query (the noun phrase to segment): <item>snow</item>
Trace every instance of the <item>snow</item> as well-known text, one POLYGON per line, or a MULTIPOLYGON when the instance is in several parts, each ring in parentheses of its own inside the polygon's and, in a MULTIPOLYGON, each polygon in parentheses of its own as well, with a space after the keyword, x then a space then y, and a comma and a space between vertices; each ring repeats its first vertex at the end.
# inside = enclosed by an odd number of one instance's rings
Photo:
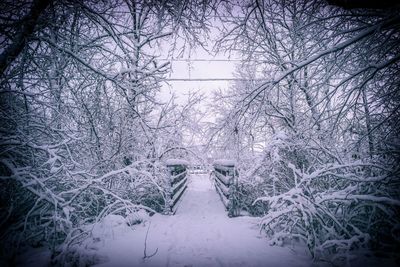
POLYGON ((235 166, 236 162, 235 160, 225 159, 218 159, 220 160, 215 160, 213 164, 216 165, 231 166, 235 166))
POLYGON ((231 177, 227 176, 229 177, 223 175, 216 171, 215 173, 214 171, 215 177, 216 175, 218 179, 225 185, 229 185, 231 182, 231 177))
POLYGON ((277 131, 273 136, 274 141, 283 140, 287 140, 288 138, 287 134, 283 131, 277 131))
POLYGON ((169 159, 165 161, 165 164, 168 166, 179 165, 183 165, 188 166, 189 164, 189 162, 185 160, 179 159, 169 159))
POLYGON ((182 180, 176 183, 172 189, 173 192, 174 190, 175 192, 176 188, 178 188, 184 183, 186 183, 186 179, 188 178, 183 178, 182 180))
POLYGON ((132 225, 146 221, 149 219, 149 216, 147 212, 143 210, 139 210, 139 211, 128 214, 127 218, 126 216, 126 221, 128 225, 132 225))
MULTIPOLYGON (((151 218, 145 210, 139 210, 124 216, 110 214, 98 222, 84 227, 85 231, 90 231, 90 236, 77 247, 75 245, 69 255, 78 261, 79 266, 111 267, 116 266, 211 266, 280 266, 284 267, 299 266, 329 266, 329 263, 313 262, 305 246, 295 245, 290 246, 278 238, 272 242, 260 234, 259 227, 260 218, 242 216, 244 217, 229 218, 221 201, 208 175, 198 175, 188 177, 188 188, 182 199, 174 216, 155 214, 151 218), (146 235, 147 231, 146 256, 155 255, 143 260, 146 235), (270 246, 273 242, 279 246, 270 246)), ((17 266, 50 266, 50 251, 43 248, 30 250, 20 257, 17 266)), ((382 262, 386 266, 396 266, 392 260, 376 259, 372 254, 368 259, 355 254, 351 266, 375 266, 375 263, 382 262)))
MULTIPOLYGON (((181 190, 180 188, 179 191, 174 194, 172 201, 172 203, 175 203, 179 197, 180 197, 182 193, 186 188, 186 186, 182 186, 181 190)), ((176 186, 175 188, 177 188, 176 186)))
MULTIPOLYGON (((98 243, 98 253, 108 258, 106 262, 96 265, 97 267, 120 266, 308 266, 312 265, 310 256, 303 252, 295 252, 286 247, 270 247, 267 240, 259 233, 258 218, 246 217, 229 218, 221 201, 207 175, 197 175, 190 177, 189 187, 174 216, 156 214, 143 223, 130 228, 117 224, 118 231, 114 230, 115 235, 98 243), (154 256, 143 260, 145 238, 148 229, 147 246, 147 256, 157 252, 154 256)), ((115 217, 110 222, 122 222, 122 220, 115 217)))
POLYGON ((226 186, 217 179, 216 178, 215 182, 224 194, 225 195, 229 195, 229 187, 226 186))

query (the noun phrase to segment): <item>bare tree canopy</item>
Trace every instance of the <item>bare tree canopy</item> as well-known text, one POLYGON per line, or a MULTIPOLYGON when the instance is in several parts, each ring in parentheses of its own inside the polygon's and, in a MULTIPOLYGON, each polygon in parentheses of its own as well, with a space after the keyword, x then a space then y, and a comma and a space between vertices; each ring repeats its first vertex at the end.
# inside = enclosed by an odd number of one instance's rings
MULTIPOLYGON (((134 1, 122 0, 108 1, 4 1, 0 3, 0 257, 11 266, 16 265, 22 252, 36 246, 50 250, 52 264, 61 266, 94 265, 98 261, 84 256, 86 243, 92 233, 89 228, 116 216, 128 221, 129 227, 143 222, 132 218, 138 214, 172 213, 191 179, 196 179, 195 171, 207 173, 230 216, 256 216, 262 233, 274 245, 299 245, 307 249, 313 261, 344 265, 366 251, 398 260, 400 224, 400 42, 400 5, 395 1, 330 0, 326 1, 286 0, 205 1, 197 0, 134 1), (227 58, 193 59, 194 62, 236 62, 234 77, 172 77, 171 58, 187 62, 190 74, 191 51, 197 47, 227 58), (230 85, 212 94, 188 91, 183 97, 165 93, 165 83, 179 81, 216 82, 229 79, 230 85), (194 175, 186 177, 191 169, 194 175)), ((143 260, 149 260, 158 253, 147 252, 148 225, 143 260)))
POLYGON ((381 1, 369 0, 328 0, 327 2, 332 5, 335 5, 347 9, 362 8, 379 9, 383 8, 384 9, 393 7, 398 6, 398 2, 394 0, 385 0, 381 1))

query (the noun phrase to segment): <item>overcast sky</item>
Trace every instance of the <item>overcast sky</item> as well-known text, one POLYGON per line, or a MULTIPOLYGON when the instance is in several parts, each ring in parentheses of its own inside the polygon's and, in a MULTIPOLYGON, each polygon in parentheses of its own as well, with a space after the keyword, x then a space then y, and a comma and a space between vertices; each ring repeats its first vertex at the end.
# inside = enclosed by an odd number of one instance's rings
MULTIPOLYGON (((188 49, 188 43, 184 44, 184 40, 182 38, 177 40, 176 47, 179 48, 174 51, 168 51, 171 47, 170 41, 167 42, 163 50, 171 55, 165 58, 171 59, 171 57, 179 60, 171 60, 171 71, 167 77, 170 79, 214 79, 233 78, 232 72, 234 71, 234 66, 237 61, 230 62, 224 61, 212 61, 215 60, 228 60, 230 56, 219 53, 215 56, 215 52, 208 52, 199 45, 197 45, 188 49), (183 46, 186 48, 184 55, 178 56, 183 46), (211 60, 209 61, 195 61, 197 60, 211 60), (190 61, 185 61, 187 59, 190 61)), ((169 84, 164 84, 161 97, 167 97, 166 93, 175 93, 178 97, 182 98, 183 95, 191 90, 200 90, 210 96, 211 92, 219 88, 224 89, 228 88, 229 82, 227 81, 168 81, 169 84)), ((208 51, 213 51, 216 40, 220 37, 220 32, 219 28, 221 28, 220 21, 216 19, 211 22, 212 24, 207 31, 208 35, 204 34, 199 36, 198 37, 208 51)), ((235 55, 231 55, 231 58, 235 58, 235 55)))
MULTIPOLYGON (((190 60, 186 61, 184 60, 178 61, 172 60, 171 65, 172 71, 167 77, 171 79, 214 79, 233 78, 232 72, 234 71, 235 62, 219 61, 211 61, 217 59, 228 59, 228 57, 222 55, 212 56, 201 48, 197 48, 192 54, 190 60), (195 61, 199 59, 211 60, 209 61, 195 61)), ((186 93, 190 90, 201 90, 204 92, 208 93, 218 88, 224 88, 228 86, 228 81, 175 81, 168 81, 169 85, 165 84, 163 88, 169 91, 170 90, 178 95, 184 93, 186 93)), ((188 57, 184 58, 188 60, 188 57)))

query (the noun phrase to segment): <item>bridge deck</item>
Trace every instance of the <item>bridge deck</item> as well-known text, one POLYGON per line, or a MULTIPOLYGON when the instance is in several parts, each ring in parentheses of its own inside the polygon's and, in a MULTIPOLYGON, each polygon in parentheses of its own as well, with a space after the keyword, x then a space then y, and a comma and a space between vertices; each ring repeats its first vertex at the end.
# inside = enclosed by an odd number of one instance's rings
POLYGON ((257 224, 257 218, 243 217, 229 218, 220 199, 207 175, 192 175, 189 180, 189 186, 179 206, 175 216, 154 215, 150 221, 136 227, 134 231, 125 233, 121 236, 116 236, 101 248, 99 252, 108 257, 109 261, 98 266, 242 266, 310 266, 310 258, 303 253, 297 253, 286 247, 269 247, 267 240, 260 236, 257 224), (147 254, 152 254, 157 248, 157 252, 153 257, 143 260, 144 243, 146 232, 150 226, 147 241, 147 254))

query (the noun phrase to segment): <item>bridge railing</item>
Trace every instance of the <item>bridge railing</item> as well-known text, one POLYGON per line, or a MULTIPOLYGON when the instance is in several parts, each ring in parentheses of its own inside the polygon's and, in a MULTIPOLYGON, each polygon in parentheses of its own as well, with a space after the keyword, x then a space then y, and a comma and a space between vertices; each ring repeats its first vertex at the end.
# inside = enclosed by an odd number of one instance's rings
POLYGON ((213 162, 214 183, 217 191, 225 207, 228 212, 228 216, 230 217, 239 216, 239 211, 237 205, 236 195, 238 182, 238 173, 235 167, 235 162, 230 160, 217 160, 213 162))
POLYGON ((187 187, 188 166, 188 162, 178 159, 171 159, 166 161, 166 166, 168 170, 166 186, 165 191, 166 191, 166 195, 164 211, 165 214, 175 214, 178 201, 180 200, 187 187))

